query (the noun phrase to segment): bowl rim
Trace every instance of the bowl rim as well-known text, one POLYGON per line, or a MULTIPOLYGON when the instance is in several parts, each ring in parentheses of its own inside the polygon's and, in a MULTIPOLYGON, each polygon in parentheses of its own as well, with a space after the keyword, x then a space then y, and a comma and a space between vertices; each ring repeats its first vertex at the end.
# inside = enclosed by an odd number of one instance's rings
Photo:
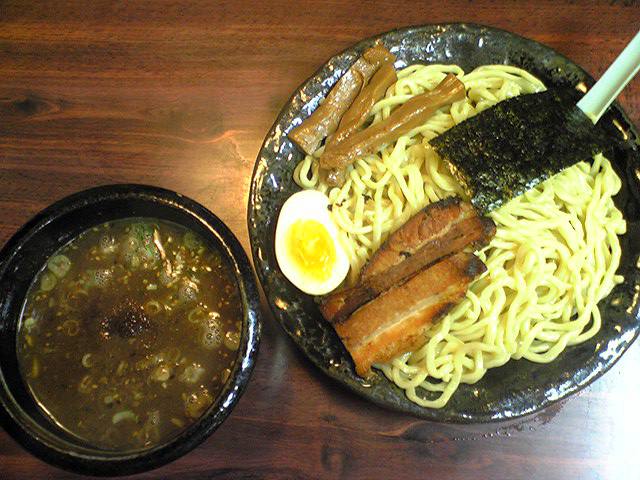
MULTIPOLYGON (((254 163, 247 206, 247 224, 253 262, 261 286, 265 294, 269 311, 285 333, 308 361, 330 379, 366 401, 385 409, 402 413, 434 422, 456 424, 493 423, 516 419, 528 415, 534 414, 551 406, 582 390, 610 370, 640 335, 640 327, 636 327, 634 335, 614 359, 594 374, 578 382, 558 395, 544 400, 531 408, 500 414, 487 413, 467 415, 461 414, 448 418, 429 413, 437 410, 414 404, 410 406, 391 403, 387 400, 367 394, 364 388, 344 379, 342 375, 328 368, 324 368, 313 358, 307 352, 293 333, 286 328, 280 312, 276 311, 271 300, 272 288, 267 279, 267 275, 254 236, 252 224, 255 214, 255 205, 260 189, 258 174, 262 167, 261 160, 271 140, 277 135, 286 137, 286 133, 280 125, 291 104, 305 89, 311 81, 322 76, 325 81, 329 76, 323 74, 329 63, 352 52, 361 52, 376 40, 382 40, 391 35, 409 35, 421 32, 428 32, 434 35, 443 33, 448 30, 478 34, 485 32, 494 33, 522 41, 546 50, 574 67, 589 87, 595 82, 592 76, 579 65, 555 49, 541 42, 524 36, 506 29, 473 22, 444 22, 413 24, 380 32, 361 39, 330 55, 325 61, 294 89, 283 105, 266 134, 254 163)), ((640 145, 640 138, 636 129, 617 99, 613 101, 609 109, 617 111, 629 128, 627 132, 632 134, 629 143, 635 142, 636 146, 640 145)), ((306 113, 302 109, 299 114, 306 117, 315 109, 306 113)), ((310 98, 301 105, 303 109, 308 107, 310 98)))
MULTIPOLYGON (((50 464, 73 472, 97 476, 134 474, 160 467, 191 451, 209 437, 228 417, 246 388, 256 361, 261 333, 261 311, 257 283, 248 256, 237 238, 225 223, 204 206, 192 199, 171 190, 144 184, 125 183, 98 186, 74 193, 56 201, 36 214, 11 236, 0 251, 0 284, 8 267, 19 252, 42 228, 80 208, 89 205, 98 209, 104 203, 118 199, 133 199, 177 210, 191 217, 214 237, 230 263, 240 292, 243 314, 241 342, 231 374, 208 411, 195 422, 164 442, 147 449, 135 450, 120 453, 92 447, 79 447, 76 451, 64 450, 58 445, 52 445, 34 431, 35 420, 28 426, 22 421, 27 415, 13 397, 5 380, 5 373, 0 366, 0 424, 11 437, 32 454, 50 464), (21 419, 16 417, 16 406, 20 414, 21 419)), ((60 439, 51 429, 39 427, 63 444, 73 445, 60 439)), ((117 219, 132 218, 137 215, 128 215, 125 210, 117 219)), ((24 304, 25 290, 14 301, 24 304)), ((95 226, 106 221, 96 217, 95 226)), ((19 315, 9 320, 16 323, 20 319, 19 315)), ((0 301, 0 313, 5 302, 3 297, 0 301)))

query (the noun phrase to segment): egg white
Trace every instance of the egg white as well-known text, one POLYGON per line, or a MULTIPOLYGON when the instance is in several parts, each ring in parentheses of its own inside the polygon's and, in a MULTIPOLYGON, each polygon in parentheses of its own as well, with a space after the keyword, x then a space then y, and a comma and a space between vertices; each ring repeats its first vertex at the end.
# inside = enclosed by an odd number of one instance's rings
POLYGON ((321 192, 313 190, 304 190, 294 194, 286 200, 280 212, 276 228, 275 241, 275 252, 279 267, 288 280, 305 293, 313 295, 323 295, 336 289, 344 281, 349 269, 349 262, 348 257, 339 240, 339 234, 336 226, 328 210, 329 201, 326 195, 321 192), (331 269, 331 274, 327 280, 321 281, 311 276, 298 266, 288 249, 287 240, 287 234, 294 223, 299 220, 314 220, 320 223, 327 231, 335 249, 336 256, 335 261, 331 269))

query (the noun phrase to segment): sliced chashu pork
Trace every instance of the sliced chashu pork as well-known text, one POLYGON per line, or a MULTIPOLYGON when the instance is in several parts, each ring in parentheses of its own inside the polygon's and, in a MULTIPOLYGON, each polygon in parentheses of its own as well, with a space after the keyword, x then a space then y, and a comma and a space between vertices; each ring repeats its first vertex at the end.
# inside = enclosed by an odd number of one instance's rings
POLYGON ((399 229, 393 233, 373 256, 363 270, 360 281, 353 287, 336 292, 325 297, 321 303, 320 308, 323 315, 330 323, 340 323, 361 306, 392 287, 398 285, 427 266, 451 254, 461 251, 470 245, 476 248, 487 244, 495 233, 495 225, 491 219, 479 216, 472 205, 456 197, 452 197, 429 205, 415 215, 399 229))
POLYGON ((446 313, 463 298, 470 283, 486 270, 485 264, 473 254, 463 252, 447 257, 418 273, 403 284, 393 287, 361 307, 344 321, 333 326, 355 362, 357 375, 367 376, 374 363, 387 362, 401 353, 415 349, 424 342, 423 332, 437 319, 446 313))

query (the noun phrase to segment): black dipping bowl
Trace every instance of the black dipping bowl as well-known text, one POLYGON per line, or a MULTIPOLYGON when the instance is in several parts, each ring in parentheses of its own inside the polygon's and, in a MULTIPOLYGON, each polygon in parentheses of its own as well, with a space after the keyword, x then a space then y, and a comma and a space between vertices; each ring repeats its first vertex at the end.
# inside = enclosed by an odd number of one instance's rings
POLYGON ((637 132, 618 104, 614 103, 597 124, 611 133, 612 142, 618 142, 611 161, 623 182, 622 190, 614 199, 627 221, 628 233, 621 237, 622 257, 618 272, 626 277, 600 305, 603 322, 601 330, 590 340, 566 349, 554 362, 543 364, 516 359, 499 368, 493 368, 475 385, 462 384, 443 409, 423 408, 408 400, 404 393, 375 369, 371 379, 364 380, 356 375, 351 359, 331 326, 323 318, 313 298, 296 289, 282 274, 275 258, 274 235, 278 212, 287 198, 300 189, 293 181, 293 170, 303 156, 287 137, 288 133, 312 112, 343 73, 374 41, 380 40, 397 56, 396 69, 417 63, 457 63, 467 72, 481 64, 507 64, 521 67, 533 73, 548 86, 575 86, 582 82, 592 86, 594 80, 581 68, 549 47, 503 30, 472 24, 437 24, 394 30, 362 41, 331 58, 294 92, 267 135, 255 165, 248 208, 248 227, 255 267, 271 309, 286 333, 313 363, 327 375, 368 400, 381 406, 435 421, 467 423, 506 420, 535 412, 581 389, 610 369, 640 333, 640 199, 640 152, 637 132))
POLYGON ((246 387, 255 362, 260 334, 260 313, 257 286, 248 258, 237 239, 221 220, 195 201, 168 190, 142 185, 112 185, 87 190, 62 199, 38 214, 11 238, 0 253, 0 405, 0 419, 6 431, 25 448, 44 461, 75 472, 96 475, 124 475, 152 469, 184 455, 205 440, 228 416, 246 387), (98 449, 82 442, 56 426, 37 406, 20 375, 16 353, 16 336, 18 323, 27 291, 34 277, 54 252, 85 230, 101 223, 129 217, 151 217, 174 222, 198 233, 212 246, 225 254, 235 274, 243 308, 243 319, 240 348, 230 376, 214 403, 199 420, 166 442, 148 449, 120 453, 98 449))

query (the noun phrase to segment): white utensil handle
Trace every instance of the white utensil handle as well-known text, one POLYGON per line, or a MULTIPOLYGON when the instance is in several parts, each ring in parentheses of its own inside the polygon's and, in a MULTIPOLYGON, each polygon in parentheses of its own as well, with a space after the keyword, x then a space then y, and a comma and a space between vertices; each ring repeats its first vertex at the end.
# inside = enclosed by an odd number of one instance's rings
POLYGON ((595 124, 600 118, 605 111, 626 85, 634 76, 640 68, 640 30, 597 82, 577 104, 577 107, 581 109, 595 124))

